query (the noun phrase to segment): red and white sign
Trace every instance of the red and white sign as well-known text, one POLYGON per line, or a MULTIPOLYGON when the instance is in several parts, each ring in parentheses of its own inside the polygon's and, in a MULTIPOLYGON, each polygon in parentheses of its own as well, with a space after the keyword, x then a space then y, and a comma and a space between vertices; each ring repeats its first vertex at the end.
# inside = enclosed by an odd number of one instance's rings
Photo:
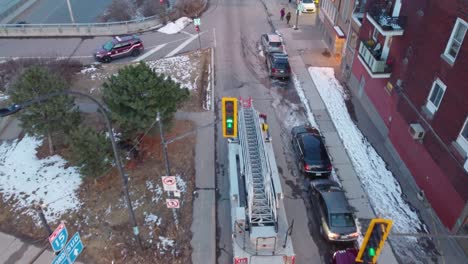
POLYGON ((248 263, 248 259, 247 257, 241 258, 236 258, 238 257, 234 258, 234 263, 237 264, 246 264, 248 263))
POLYGON ((166 199, 166 202, 167 208, 180 208, 180 204, 178 199, 166 199))
POLYGON ((61 222, 59 225, 49 237, 49 242, 52 243, 57 236, 62 230, 63 228, 64 230, 65 226, 64 222, 61 222))
POLYGON ((175 176, 164 176, 162 177, 163 189, 166 191, 177 191, 176 178, 175 176))

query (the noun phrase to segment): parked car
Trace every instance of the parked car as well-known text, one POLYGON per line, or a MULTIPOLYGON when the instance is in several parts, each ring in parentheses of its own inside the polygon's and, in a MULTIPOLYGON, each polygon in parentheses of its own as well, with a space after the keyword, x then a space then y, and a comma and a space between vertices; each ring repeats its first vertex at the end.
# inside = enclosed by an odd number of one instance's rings
POLYGON ((110 62, 115 59, 124 57, 129 56, 133 56, 135 57, 141 54, 144 49, 143 43, 140 38, 134 35, 127 36, 117 36, 110 40, 105 43, 95 51, 94 56, 97 61, 106 62, 106 63, 110 62))
POLYGON ((327 241, 344 242, 357 240, 359 235, 351 208, 339 184, 329 179, 319 179, 310 181, 310 196, 313 203, 317 205, 316 208, 318 210, 317 215, 319 218, 320 231, 327 241))
POLYGON ((292 144, 299 166, 300 171, 306 176, 321 177, 328 177, 333 169, 325 146, 322 137, 317 129, 307 125, 293 127, 291 131, 292 139, 292 144))
POLYGON ((282 52, 284 51, 283 46, 281 39, 281 38, 278 34, 274 34, 273 33, 269 34, 262 34, 261 38, 261 42, 262 48, 265 52, 266 53, 282 52))
POLYGON ((285 78, 289 78, 291 75, 291 70, 287 55, 283 53, 269 53, 266 58, 266 62, 268 71, 270 77, 285 78))
POLYGON ((302 3, 304 8, 302 12, 316 12, 316 8, 315 1, 313 0, 302 0, 302 3))
POLYGON ((354 248, 347 248, 349 249, 341 250, 334 252, 332 260, 332 264, 356 264, 355 260, 357 256, 358 252, 358 250, 354 248))

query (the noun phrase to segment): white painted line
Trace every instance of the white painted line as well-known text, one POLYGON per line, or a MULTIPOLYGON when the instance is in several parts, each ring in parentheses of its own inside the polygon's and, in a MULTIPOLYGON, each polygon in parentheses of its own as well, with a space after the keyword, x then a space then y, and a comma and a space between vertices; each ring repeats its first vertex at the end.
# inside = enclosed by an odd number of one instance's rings
POLYGON ((214 46, 216 49, 216 33, 215 28, 213 28, 213 32, 214 46))
POLYGON ((138 62, 142 60, 143 60, 151 55, 156 52, 163 48, 163 47, 167 45, 166 44, 163 44, 159 45, 146 52, 142 55, 132 61, 133 62, 138 62))
POLYGON ((194 35, 188 39, 173 50, 164 57, 170 57, 174 55, 184 48, 185 47, 196 38, 197 38, 197 35, 194 35))
POLYGON ((193 36, 195 34, 191 34, 185 31, 180 31, 183 33, 190 36, 193 36))

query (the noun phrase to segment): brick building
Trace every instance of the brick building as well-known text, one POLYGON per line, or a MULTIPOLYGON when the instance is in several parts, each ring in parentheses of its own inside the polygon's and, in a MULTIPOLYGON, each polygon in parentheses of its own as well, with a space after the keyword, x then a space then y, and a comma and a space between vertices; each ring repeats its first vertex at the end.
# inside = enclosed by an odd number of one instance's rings
POLYGON ((468 71, 468 1, 460 0, 447 0, 443 1, 429 0, 368 0, 357 2, 352 15, 350 33, 347 43, 346 52, 343 62, 344 73, 348 79, 347 83, 353 93, 360 101, 392 150, 392 155, 398 160, 402 161, 403 170, 414 177, 416 183, 423 192, 444 225, 454 233, 466 233, 468 228, 468 71), (356 36, 352 38, 353 31, 356 36))

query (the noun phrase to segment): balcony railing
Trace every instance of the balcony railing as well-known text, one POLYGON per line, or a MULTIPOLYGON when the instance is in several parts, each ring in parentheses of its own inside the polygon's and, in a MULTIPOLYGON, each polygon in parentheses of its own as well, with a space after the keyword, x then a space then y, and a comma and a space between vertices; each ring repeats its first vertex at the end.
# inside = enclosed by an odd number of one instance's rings
POLYGON ((375 6, 368 11, 367 16, 369 20, 378 30, 382 35, 387 36, 399 36, 403 35, 407 17, 403 16, 395 17, 390 16, 385 9, 380 6, 375 6))
POLYGON ((359 47, 359 59, 364 65, 369 74, 373 78, 386 78, 390 77, 391 73, 391 65, 388 64, 386 59, 381 57, 381 49, 375 49, 375 45, 372 43, 370 43, 374 41, 361 41, 359 47))

